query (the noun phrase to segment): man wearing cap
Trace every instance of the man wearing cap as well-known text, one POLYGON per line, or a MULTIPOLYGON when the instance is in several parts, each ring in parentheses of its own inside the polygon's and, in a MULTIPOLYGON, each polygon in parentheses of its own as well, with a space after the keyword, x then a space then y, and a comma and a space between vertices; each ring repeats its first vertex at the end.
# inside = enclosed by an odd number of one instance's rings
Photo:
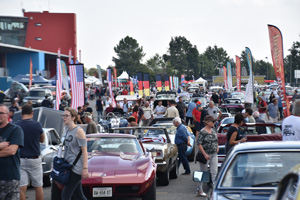
POLYGON ((84 120, 86 124, 89 124, 87 125, 86 134, 88 134, 97 133, 98 131, 97 132, 97 127, 96 123, 92 120, 92 114, 88 112, 85 112, 84 115, 84 120))
POLYGON ((195 126, 196 132, 196 137, 197 139, 201 128, 200 126, 201 116, 201 112, 202 108, 201 103, 199 100, 196 105, 196 108, 193 109, 192 113, 195 126))

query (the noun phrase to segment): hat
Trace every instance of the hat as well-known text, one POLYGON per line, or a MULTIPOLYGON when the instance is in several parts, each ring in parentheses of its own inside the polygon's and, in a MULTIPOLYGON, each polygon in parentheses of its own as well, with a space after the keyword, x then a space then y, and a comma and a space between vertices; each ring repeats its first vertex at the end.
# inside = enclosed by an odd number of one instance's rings
POLYGON ((203 107, 201 106, 203 105, 199 104, 195 107, 198 109, 199 107, 203 107))

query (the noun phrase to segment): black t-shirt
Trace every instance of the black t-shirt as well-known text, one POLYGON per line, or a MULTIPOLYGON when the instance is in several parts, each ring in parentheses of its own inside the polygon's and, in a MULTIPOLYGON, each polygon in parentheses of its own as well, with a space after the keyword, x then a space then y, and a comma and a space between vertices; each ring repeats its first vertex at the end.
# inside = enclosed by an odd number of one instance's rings
POLYGON ((86 111, 85 112, 93 113, 93 109, 91 107, 87 107, 86 111))
POLYGON ((24 120, 18 120, 15 125, 19 125, 22 129, 24 133, 24 147, 20 149, 20 157, 35 157, 40 155, 40 135, 43 134, 43 130, 41 125, 40 122, 34 121, 31 119, 28 119, 24 120))
POLYGON ((219 103, 218 100, 219 98, 217 94, 213 94, 212 97, 211 97, 214 103, 219 103))
POLYGON ((97 111, 103 111, 103 109, 102 100, 99 99, 96 101, 97 111))
POLYGON ((236 141, 240 140, 242 137, 239 133, 237 128, 233 126, 230 126, 227 133, 227 141, 225 149, 226 147, 226 152, 227 154, 234 145, 230 145, 229 142, 231 137, 234 132, 238 132, 237 133, 235 140, 236 141))
MULTIPOLYGON (((11 156, 1 157, 0 158, 0 180, 20 180, 20 166, 19 149, 16 154, 11 156)), ((0 142, 7 141, 8 141, 10 145, 17 145, 20 147, 22 147, 24 143, 24 136, 22 128, 17 125, 13 124, 10 124, 9 127, 4 128, 0 129, 1 134, 0 135, 0 142), (2 134, 3 129, 5 129, 3 132, 2 134)))
POLYGON ((1 105, 4 101, 5 95, 3 92, 0 92, 0 103, 1 105))
POLYGON ((178 102, 176 107, 177 107, 179 114, 184 114, 185 104, 182 102, 178 102))
POLYGON ((49 108, 52 108, 52 104, 50 100, 48 99, 44 99, 41 104, 41 106, 49 108))

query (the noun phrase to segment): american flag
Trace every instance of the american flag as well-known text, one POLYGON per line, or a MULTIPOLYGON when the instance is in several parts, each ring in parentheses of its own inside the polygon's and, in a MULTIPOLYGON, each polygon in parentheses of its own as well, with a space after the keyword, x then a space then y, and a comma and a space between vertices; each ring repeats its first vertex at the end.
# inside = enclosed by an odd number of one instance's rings
POLYGON ((61 63, 59 58, 57 58, 56 75, 56 100, 55 109, 58 110, 59 110, 60 100, 61 93, 62 89, 62 78, 61 63))
POLYGON ((70 81, 72 97, 71 104, 70 108, 77 109, 78 106, 83 106, 84 104, 84 80, 83 69, 83 65, 70 65, 69 67, 70 81))

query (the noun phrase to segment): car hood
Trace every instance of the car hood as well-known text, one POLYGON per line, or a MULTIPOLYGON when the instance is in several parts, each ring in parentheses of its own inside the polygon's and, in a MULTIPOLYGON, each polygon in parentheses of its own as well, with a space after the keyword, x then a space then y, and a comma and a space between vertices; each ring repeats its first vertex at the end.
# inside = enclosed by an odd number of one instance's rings
MULTIPOLYGON (((114 156, 96 155, 98 156, 93 156, 88 160, 88 164, 89 178, 87 179, 83 179, 82 184, 96 183, 102 183, 106 184, 113 183, 140 183, 144 182, 147 177, 148 168, 151 163, 151 159, 144 156, 129 156, 125 158, 122 156, 114 156)), ((152 162, 153 166, 156 165, 152 162)))
POLYGON ((216 194, 218 198, 215 199, 233 200, 268 200, 275 190, 275 188, 273 189, 254 190, 229 190, 225 192, 218 191, 216 194))

